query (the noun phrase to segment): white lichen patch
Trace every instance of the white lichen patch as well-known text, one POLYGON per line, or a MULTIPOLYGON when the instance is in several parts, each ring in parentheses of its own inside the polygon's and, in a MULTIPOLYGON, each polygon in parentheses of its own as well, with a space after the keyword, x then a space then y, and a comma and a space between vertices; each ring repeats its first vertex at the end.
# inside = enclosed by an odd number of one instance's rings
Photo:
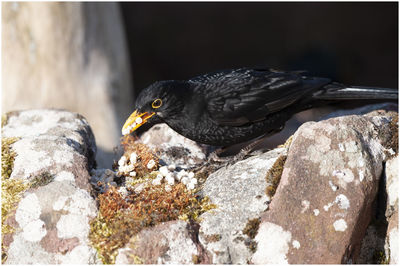
POLYGON ((76 237, 81 238, 85 238, 88 236, 90 228, 89 225, 89 219, 87 216, 74 214, 69 214, 67 215, 62 215, 57 223, 56 227, 57 229, 57 234, 59 238, 71 238, 76 237))
POLYGON ((301 213, 302 213, 306 212, 309 208, 310 206, 310 202, 306 200, 303 200, 301 203, 302 208, 301 213))
POLYGON ((334 176, 337 178, 340 185, 341 186, 345 188, 347 187, 347 183, 353 182, 354 180, 354 175, 351 169, 345 168, 346 169, 337 170, 333 170, 332 175, 333 176, 334 176))
POLYGON ((33 221, 32 221, 25 226, 23 228, 23 233, 22 231, 23 236, 27 241, 34 242, 38 242, 45 236, 47 232, 45 227, 45 223, 42 220, 38 219, 33 221))
POLYGON ((359 181, 362 182, 364 180, 365 176, 364 175, 364 171, 363 170, 359 170, 358 175, 359 173, 359 181))
POLYGON ((329 182, 328 182, 332 190, 333 191, 337 191, 338 190, 338 186, 334 184, 333 183, 330 179, 329 182))
POLYGON ((399 243, 399 232, 398 228, 394 228, 389 232, 388 237, 388 241, 390 252, 390 264, 397 264, 400 262, 399 243))
POLYGON ((347 141, 349 142, 345 142, 344 144, 346 152, 353 153, 359 152, 358 151, 359 149, 356 142, 354 141, 347 141))
POLYGON ((337 196, 333 202, 328 203, 328 204, 323 206, 323 208, 326 212, 327 211, 334 205, 337 204, 339 208, 343 210, 347 210, 350 206, 350 203, 348 199, 345 195, 341 194, 337 196))
POLYGON ((341 152, 345 151, 345 148, 343 144, 341 142, 340 144, 339 142, 338 147, 341 152))
POLYGON ((63 150, 56 150, 52 158, 56 164, 58 164, 68 166, 72 166, 74 161, 73 153, 67 149, 65 151, 63 150))
POLYGON ((84 122, 77 118, 75 114, 69 112, 57 110, 49 110, 40 109, 36 110, 23 111, 16 116, 12 116, 8 118, 7 124, 4 131, 5 136, 25 137, 35 137, 47 133, 51 129, 57 127, 62 127, 68 129, 75 129, 78 123, 82 124, 84 122), (66 122, 59 122, 62 117, 66 122))
POLYGON ((297 249, 299 249, 301 245, 300 245, 299 241, 295 240, 293 241, 292 242, 292 246, 297 249))
POLYGON ((347 224, 345 220, 343 219, 338 219, 340 220, 336 220, 333 224, 335 231, 344 232, 347 228, 347 224))
POLYGON ((41 208, 39 200, 35 194, 31 193, 30 193, 19 202, 15 217, 16 221, 17 221, 21 228, 23 228, 33 221, 38 220, 41 214, 41 208))
POLYGON ((75 180, 74 174, 72 172, 66 171, 62 171, 60 172, 55 176, 54 181, 60 181, 58 182, 69 181, 74 182, 75 180))
POLYGON ((89 193, 85 190, 81 189, 77 189, 75 193, 69 196, 69 199, 67 200, 67 204, 62 208, 72 214, 87 215, 85 216, 94 217, 96 216, 96 208, 95 203, 89 193))
POLYGON ((315 141, 316 148, 322 153, 325 153, 331 150, 331 139, 323 135, 317 135, 315 141))
POLYGON ((41 208, 39 200, 35 194, 30 193, 20 201, 16 213, 15 218, 19 225, 22 229, 22 235, 27 241, 34 242, 40 241, 46 234, 46 230, 44 226, 44 222, 38 218, 41 216, 41 208))
POLYGON ((80 245, 74 248, 69 252, 64 255, 58 254, 57 253, 56 258, 59 262, 59 264, 85 264, 83 265, 92 264, 99 264, 97 263, 96 262, 96 254, 97 252, 92 248, 86 245, 80 245))
POLYGON ((53 206, 53 210, 58 211, 62 210, 64 207, 69 197, 65 196, 61 196, 54 202, 53 206))
POLYGON ((390 206, 394 206, 398 198, 399 184, 398 186, 399 181, 398 176, 398 157, 395 157, 395 158, 388 160, 386 164, 386 174, 387 180, 386 185, 386 189, 388 196, 388 202, 390 206))
POLYGON ((52 160, 45 151, 39 150, 35 150, 34 139, 26 138, 18 141, 13 144, 13 148, 17 154, 14 161, 14 169, 11 175, 11 178, 18 178, 29 179, 33 173, 37 173, 42 169, 48 168, 52 165, 52 160))
POLYGON ((328 203, 328 204, 323 206, 323 208, 326 212, 327 211, 335 204, 333 203, 328 203))
POLYGON ((318 209, 314 209, 313 211, 315 216, 318 216, 320 212, 318 209))
POLYGON ((192 239, 188 235, 184 234, 186 225, 185 223, 180 221, 180 222, 171 225, 169 229, 164 231, 162 234, 167 239, 168 243, 168 250, 165 255, 162 256, 160 262, 163 264, 192 264, 193 256, 199 256, 198 250, 192 239))
MULTIPOLYGON (((379 177, 381 172, 382 172, 382 163, 381 163, 386 157, 385 153, 383 152, 386 150, 381 144, 378 140, 373 139, 369 139, 369 152, 371 153, 372 163, 373 163, 372 168, 375 171, 374 174, 375 177, 379 177)), ((369 180, 367 181, 373 181, 371 180, 373 179, 369 180)))
POLYGON ((255 264, 288 264, 287 256, 292 237, 290 232, 284 230, 281 226, 269 222, 265 222, 260 225, 257 236, 256 234, 255 240, 257 243, 257 251, 253 255, 251 261, 255 264))
POLYGON ((336 197, 335 201, 338 205, 340 209, 346 210, 350 207, 350 203, 348 199, 345 195, 341 194, 336 197))

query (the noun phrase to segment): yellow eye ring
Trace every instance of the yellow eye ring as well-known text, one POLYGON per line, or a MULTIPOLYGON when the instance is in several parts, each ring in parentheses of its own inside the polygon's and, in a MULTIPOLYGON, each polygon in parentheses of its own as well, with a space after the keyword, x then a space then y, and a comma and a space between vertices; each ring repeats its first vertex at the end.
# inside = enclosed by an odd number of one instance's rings
POLYGON ((161 99, 157 99, 152 102, 152 107, 156 109, 162 106, 162 100, 161 99))

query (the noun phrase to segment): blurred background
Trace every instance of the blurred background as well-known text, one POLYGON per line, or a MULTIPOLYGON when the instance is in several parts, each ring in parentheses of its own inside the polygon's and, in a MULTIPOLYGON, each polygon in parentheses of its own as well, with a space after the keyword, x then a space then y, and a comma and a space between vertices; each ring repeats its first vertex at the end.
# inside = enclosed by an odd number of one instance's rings
MULTIPOLYGON (((2 4, 2 112, 32 108, 63 108, 83 114, 88 120, 94 131, 99 150, 98 161, 100 167, 111 167, 114 148, 118 143, 122 124, 133 109, 134 97, 145 87, 158 80, 185 79, 216 70, 240 67, 271 67, 284 70, 308 70, 310 74, 330 78, 346 84, 398 88, 398 2, 318 3, 314 2, 300 3, 259 2, 255 3, 132 3, 128 2, 116 3, 71 2, 65 3, 40 3, 8 2, 2 4)), ((296 116, 288 125, 283 133, 267 141, 270 148, 283 142, 303 121, 316 118, 330 110, 309 111, 296 116)))
POLYGON ((121 3, 122 11, 132 66, 135 76, 133 81, 138 91, 156 80, 173 79, 186 79, 200 74, 222 69, 246 66, 267 66, 287 70, 308 70, 314 75, 333 78, 338 81, 350 84, 390 87, 397 87, 398 78, 398 3, 389 3, 274 3, 121 3))

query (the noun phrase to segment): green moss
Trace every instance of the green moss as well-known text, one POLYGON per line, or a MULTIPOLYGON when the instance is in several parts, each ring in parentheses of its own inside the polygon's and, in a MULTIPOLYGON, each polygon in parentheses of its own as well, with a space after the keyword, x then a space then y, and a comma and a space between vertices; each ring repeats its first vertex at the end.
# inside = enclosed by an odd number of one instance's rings
POLYGON ((55 176, 56 175, 53 175, 48 172, 44 172, 34 177, 30 183, 30 187, 32 188, 36 188, 42 186, 44 186, 50 183, 54 180, 55 176))
POLYGON ((375 251, 373 257, 373 261, 377 263, 375 264, 389 264, 390 258, 386 256, 384 251, 375 251))
POLYGON ((6 114, 2 114, 1 121, 1 126, 2 128, 7 124, 8 120, 8 115, 6 114))
POLYGON ((197 220, 202 213, 216 207, 210 204, 208 198, 198 198, 192 191, 187 191, 184 184, 173 185, 171 191, 167 192, 163 186, 151 186, 144 188, 140 193, 133 193, 125 198, 116 188, 112 187, 104 194, 99 196, 99 213, 98 217, 91 221, 91 228, 89 238, 92 244, 98 251, 103 262, 107 264, 114 264, 116 258, 118 249, 124 247, 132 237, 143 229, 164 222, 178 219, 191 220, 197 220))
POLYGON ((213 242, 217 242, 221 240, 222 238, 223 237, 219 234, 214 234, 210 235, 205 235, 204 238, 207 243, 213 242))
POLYGON ((243 233, 247 235, 252 239, 254 239, 258 231, 261 220, 260 218, 257 218, 249 220, 248 221, 244 229, 243 228, 243 233))
POLYGON ((199 264, 200 262, 199 256, 193 254, 192 257, 192 263, 195 264, 199 264))
POLYGON ((286 149, 290 148, 291 142, 292 144, 293 136, 293 135, 289 137, 284 144, 280 145, 278 145, 278 148, 288 148, 286 149))
POLYGON ((16 155, 14 151, 12 150, 11 145, 16 142, 20 138, 11 137, 13 138, 2 138, 2 154, 1 158, 2 172, 2 179, 8 179, 10 176, 13 168, 14 160, 16 155))
POLYGON ((287 156, 286 155, 282 155, 278 157, 278 158, 272 166, 268 171, 265 178, 268 185, 267 184, 266 191, 266 195, 267 195, 272 198, 272 197, 275 193, 280 181, 286 160, 287 156))
MULTIPOLYGON (((215 205, 211 204, 207 197, 202 198, 196 195, 196 191, 188 191, 185 185, 181 183, 171 186, 171 191, 166 191, 164 185, 153 185, 151 181, 157 176, 158 162, 159 160, 153 152, 145 145, 140 143, 135 143, 136 139, 128 135, 122 139, 121 143, 124 148, 124 156, 128 159, 133 151, 137 156, 137 162, 132 162, 137 176, 132 177, 127 173, 120 173, 125 179, 125 186, 128 192, 128 195, 121 194, 117 188, 111 186, 104 194, 99 195, 99 213, 97 217, 91 221, 89 237, 91 244, 96 248, 103 263, 108 264, 114 264, 117 255, 118 249, 125 246, 132 241, 132 237, 145 228, 153 226, 163 222, 180 219, 188 221, 198 221, 201 214, 216 207, 215 205), (134 186, 141 183, 147 184, 138 192, 133 191, 134 186), (150 160, 154 160, 155 165, 151 170, 147 169, 147 165, 150 160)), ((137 257, 133 257, 134 262, 139 264, 142 260, 137 257)), ((113 166, 117 169, 118 165, 113 166)))
MULTIPOLYGON (((14 159, 16 154, 12 149, 11 145, 19 139, 17 138, 2 138, 2 156, 1 160, 2 170, 2 178, 1 187, 2 191, 1 204, 2 240, 4 240, 4 236, 11 234, 16 230, 8 224, 7 225, 7 220, 13 213, 24 192, 29 188, 29 184, 24 184, 22 180, 16 179, 9 179, 12 172, 14 159)), ((7 250, 9 248, 4 245, 4 241, 2 241, 2 263, 7 259, 7 250)))
POLYGON ((245 227, 242 232, 248 236, 249 236, 250 239, 245 241, 245 245, 249 248, 250 251, 254 253, 255 252, 257 248, 257 244, 255 240, 254 242, 254 239, 257 234, 261 220, 260 218, 257 218, 249 220, 248 221, 245 227))

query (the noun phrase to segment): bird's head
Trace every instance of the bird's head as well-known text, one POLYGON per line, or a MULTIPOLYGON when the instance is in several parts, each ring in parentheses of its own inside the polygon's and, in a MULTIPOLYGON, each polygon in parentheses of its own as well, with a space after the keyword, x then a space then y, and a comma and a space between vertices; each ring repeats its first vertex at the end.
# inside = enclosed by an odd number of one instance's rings
POLYGON ((164 122, 166 119, 170 119, 177 115, 183 108, 183 101, 181 101, 181 97, 185 92, 185 88, 186 86, 184 82, 176 81, 163 81, 154 83, 140 92, 136 100, 135 106, 135 110, 126 121, 122 129, 122 134, 126 135, 131 133, 141 126, 146 123, 152 125, 164 122))

